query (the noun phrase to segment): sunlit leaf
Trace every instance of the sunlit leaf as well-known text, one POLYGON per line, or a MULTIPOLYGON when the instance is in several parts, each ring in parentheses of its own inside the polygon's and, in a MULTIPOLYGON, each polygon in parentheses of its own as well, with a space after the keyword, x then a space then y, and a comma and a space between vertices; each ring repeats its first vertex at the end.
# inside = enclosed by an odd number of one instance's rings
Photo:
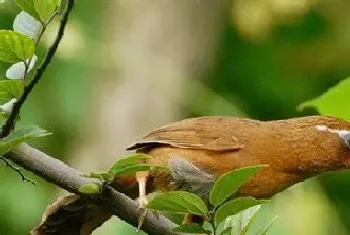
POLYGON ((220 234, 221 235, 231 235, 232 233, 233 228, 232 227, 228 227, 224 229, 220 234))
POLYGON ((91 178, 95 178, 105 181, 112 181, 114 178, 114 176, 108 172, 92 172, 88 174, 87 177, 91 178))
POLYGON ((277 215, 266 227, 261 229, 257 234, 258 235, 265 235, 277 219, 278 217, 277 215))
POLYGON ((230 229, 230 234, 245 235, 246 235, 249 229, 255 220, 256 216, 257 213, 261 205, 257 205, 242 211, 236 215, 228 216, 224 221, 219 224, 219 228, 222 224, 224 229, 225 230, 230 229))
POLYGON ((49 17, 52 13, 56 11, 60 3, 60 0, 15 0, 18 5, 26 12, 31 15, 35 18, 42 22, 45 22, 49 17))
POLYGON ((95 194, 100 192, 100 186, 96 184, 92 183, 91 184, 87 184, 82 186, 79 188, 79 192, 86 194, 95 194))
POLYGON ((298 107, 301 110, 306 107, 313 107, 321 114, 341 118, 345 120, 350 120, 350 102, 348 102, 348 98, 350 91, 350 77, 338 83, 336 86, 331 88, 320 96, 314 99, 305 102, 298 107))
POLYGON ((141 164, 146 162, 143 160, 149 159, 150 157, 149 155, 141 153, 136 153, 136 154, 123 158, 122 158, 115 162, 115 164, 107 171, 110 172, 112 174, 123 169, 127 166, 141 164))
POLYGON ((6 74, 6 78, 13 80, 17 80, 24 79, 25 75, 29 73, 33 68, 37 60, 38 59, 36 55, 34 55, 29 59, 27 59, 25 60, 26 64, 23 62, 18 62, 10 66, 11 67, 7 69, 6 74), (27 63, 27 67, 26 65, 27 63))
POLYGON ((11 63, 15 63, 20 61, 24 61, 27 59, 32 57, 34 53, 34 42, 31 38, 27 36, 13 31, 7 30, 0 30, 0 60, 11 63))
POLYGON ((146 207, 151 210, 164 211, 187 214, 195 214, 200 215, 207 216, 208 210, 205 204, 200 197, 194 194, 188 192, 180 191, 171 191, 173 192, 168 192, 157 195, 153 198, 146 207))
POLYGON ((17 14, 13 23, 13 27, 14 31, 25 35, 35 40, 42 26, 41 26, 40 22, 36 20, 33 16, 29 15, 27 12, 23 11, 22 11, 18 14, 17 14))
POLYGON ((3 80, 1 81, 0 82, 0 94, 1 98, 6 98, 4 97, 13 98, 20 98, 23 93, 24 87, 24 83, 23 81, 7 80, 3 80))
POLYGON ((199 224, 193 223, 189 223, 191 224, 184 224, 178 227, 176 227, 171 231, 181 233, 198 234, 210 234, 211 232, 206 230, 201 226, 199 224))
POLYGON ((217 206, 224 202, 227 198, 235 193, 243 183, 247 181, 254 174, 261 169, 267 165, 256 165, 258 166, 253 166, 241 168, 227 173, 218 178, 210 193, 209 198, 210 201, 212 205, 217 206))
POLYGON ((121 167, 115 170, 116 171, 108 172, 116 177, 131 175, 137 172, 142 171, 158 171, 167 170, 167 168, 162 166, 146 164, 139 164, 135 165, 128 165, 124 167, 121 167))
POLYGON ((254 206, 243 211, 240 216, 241 216, 241 224, 240 229, 241 227, 240 235, 246 235, 249 229, 252 225, 255 220, 257 213, 259 210, 261 205, 256 205, 258 206, 254 206))
POLYGON ((1 105, 0 106, 0 111, 2 115, 3 113, 5 117, 11 113, 15 104, 17 101, 17 99, 16 98, 12 98, 11 100, 1 105))
POLYGON ((0 155, 2 155, 10 150, 19 144, 23 142, 33 138, 45 136, 49 134, 51 134, 37 126, 23 126, 16 129, 7 136, 3 138, 0 139, 0 155))
POLYGON ((255 206, 268 201, 264 200, 257 200, 251 197, 241 197, 228 202, 222 205, 216 212, 214 218, 215 223, 218 224, 224 220, 229 216, 234 215, 240 212, 253 206, 255 206))

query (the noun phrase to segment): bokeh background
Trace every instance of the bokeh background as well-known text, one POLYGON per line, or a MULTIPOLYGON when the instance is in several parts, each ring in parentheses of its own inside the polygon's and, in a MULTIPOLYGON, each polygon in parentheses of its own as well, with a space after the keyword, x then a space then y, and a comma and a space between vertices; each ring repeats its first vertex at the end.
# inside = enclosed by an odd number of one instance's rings
MULTIPOLYGON (((55 134, 30 143, 51 155, 61 159, 82 171, 104 170, 118 158, 126 155, 125 148, 136 139, 152 128, 186 117, 206 115, 223 115, 242 116, 264 120, 276 119, 315 114, 315 110, 309 109, 299 113, 295 108, 301 103, 317 96, 350 75, 350 1, 346 0, 131 0, 87 1, 77 0, 64 40, 52 64, 22 110, 21 123, 37 124, 55 134)), ((350 234, 350 175, 347 171, 325 174, 297 185, 278 195, 259 212, 257 221, 252 230, 257 229, 276 215, 280 215, 268 234, 304 235, 350 234)), ((36 186, 22 182, 14 172, 0 165, 0 234, 12 235, 25 234, 39 221, 44 210, 62 191, 38 178, 36 186)), ((11 29, 14 17, 20 10, 12 0, 0 0, 0 29, 11 29)), ((94 234, 133 234, 135 229, 114 218, 94 234)), ((42 58, 56 31, 58 21, 46 33, 38 54, 42 58)), ((8 64, 0 64, 0 77, 4 77, 8 64)))

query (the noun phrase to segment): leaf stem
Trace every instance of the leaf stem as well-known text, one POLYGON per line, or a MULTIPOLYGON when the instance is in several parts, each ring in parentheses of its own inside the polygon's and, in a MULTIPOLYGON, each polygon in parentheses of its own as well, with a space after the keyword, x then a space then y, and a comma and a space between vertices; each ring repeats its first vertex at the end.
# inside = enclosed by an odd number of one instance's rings
POLYGON ((37 69, 32 79, 29 84, 25 87, 22 95, 19 99, 14 105, 13 109, 9 117, 6 122, 2 127, 1 137, 7 136, 15 126, 15 121, 17 116, 20 112, 22 106, 35 86, 40 80, 44 72, 51 61, 56 52, 59 45, 64 34, 65 27, 66 27, 69 15, 74 5, 74 0, 67 0, 67 3, 61 19, 61 20, 57 35, 54 42, 49 48, 47 53, 41 65, 37 69))
POLYGON ((214 221, 215 220, 211 220, 210 222, 212 226, 213 230, 213 235, 216 235, 216 227, 214 221))

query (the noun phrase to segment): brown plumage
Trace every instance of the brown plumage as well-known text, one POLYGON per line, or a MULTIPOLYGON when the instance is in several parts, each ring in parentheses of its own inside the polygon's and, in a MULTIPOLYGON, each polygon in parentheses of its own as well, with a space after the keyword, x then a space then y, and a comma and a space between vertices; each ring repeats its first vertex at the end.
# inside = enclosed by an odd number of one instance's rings
MULTIPOLYGON (((269 165, 259 172, 240 188, 239 195, 248 195, 260 198, 268 198, 296 183, 323 172, 349 168, 350 164, 350 152, 349 148, 350 130, 350 124, 345 121, 331 117, 315 116, 264 122, 248 119, 229 117, 204 117, 187 119, 162 127, 151 132, 131 146, 128 150, 135 150, 147 153, 152 156, 147 163, 170 166, 170 173, 150 172, 147 184, 148 193, 155 190, 172 190, 176 189, 193 191, 205 197, 215 179, 226 172, 245 166, 264 164, 269 165)), ((134 197, 138 191, 134 180, 130 185, 130 179, 116 179, 116 188, 134 197)), ((43 233, 39 235, 47 235, 43 233)))
MULTIPOLYGON (((348 167, 350 162, 350 151, 338 134, 331 131, 350 130, 350 123, 329 117, 311 116, 301 118, 264 122, 248 119, 228 117, 205 117, 186 119, 160 128, 148 134, 129 148, 129 150, 137 149, 152 156, 148 163, 154 164, 169 165, 169 158, 176 157, 186 158, 200 169, 204 169, 209 173, 219 177, 224 173, 241 167, 260 164, 268 164, 267 168, 262 170, 240 189, 240 195, 249 195, 260 198, 267 198, 308 177, 327 171, 336 170, 348 167), (329 130, 322 131, 317 129, 325 125, 329 130)), ((154 188, 168 188, 170 181, 162 183, 165 178, 171 181, 170 177, 160 178, 155 173, 154 188)))

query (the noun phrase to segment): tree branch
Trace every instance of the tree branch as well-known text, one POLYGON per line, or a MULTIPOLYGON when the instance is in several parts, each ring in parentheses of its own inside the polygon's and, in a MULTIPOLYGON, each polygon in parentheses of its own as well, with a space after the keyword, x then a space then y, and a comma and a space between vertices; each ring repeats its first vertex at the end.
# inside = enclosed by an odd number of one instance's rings
MULTIPOLYGON (((42 152, 25 144, 21 144, 9 153, 5 154, 5 157, 10 160, 50 182, 70 192, 79 194, 78 190, 81 186, 92 183, 98 183, 100 182, 96 179, 84 177, 82 173, 68 166, 60 160, 53 158, 42 152)), ((137 203, 125 195, 116 191, 116 190, 108 186, 99 197, 94 196, 88 197, 88 200, 97 205, 102 206, 113 214, 117 216, 121 219, 132 225, 137 226, 139 216, 141 212, 138 209, 137 203)), ((176 226, 163 216, 155 217, 152 213, 148 213, 143 224, 142 230, 153 235, 172 235, 176 234, 169 231, 176 226)))
POLYGON ((30 82, 24 89, 24 91, 22 95, 19 99, 14 105, 13 109, 9 117, 6 121, 2 128, 1 137, 4 137, 8 135, 14 127, 17 115, 19 114, 22 106, 31 92, 35 85, 38 83, 47 67, 55 54, 63 36, 66 25, 67 24, 69 15, 74 5, 74 0, 67 0, 67 4, 62 16, 61 21, 56 38, 52 45, 50 46, 46 55, 41 65, 37 69, 32 80, 30 82))

